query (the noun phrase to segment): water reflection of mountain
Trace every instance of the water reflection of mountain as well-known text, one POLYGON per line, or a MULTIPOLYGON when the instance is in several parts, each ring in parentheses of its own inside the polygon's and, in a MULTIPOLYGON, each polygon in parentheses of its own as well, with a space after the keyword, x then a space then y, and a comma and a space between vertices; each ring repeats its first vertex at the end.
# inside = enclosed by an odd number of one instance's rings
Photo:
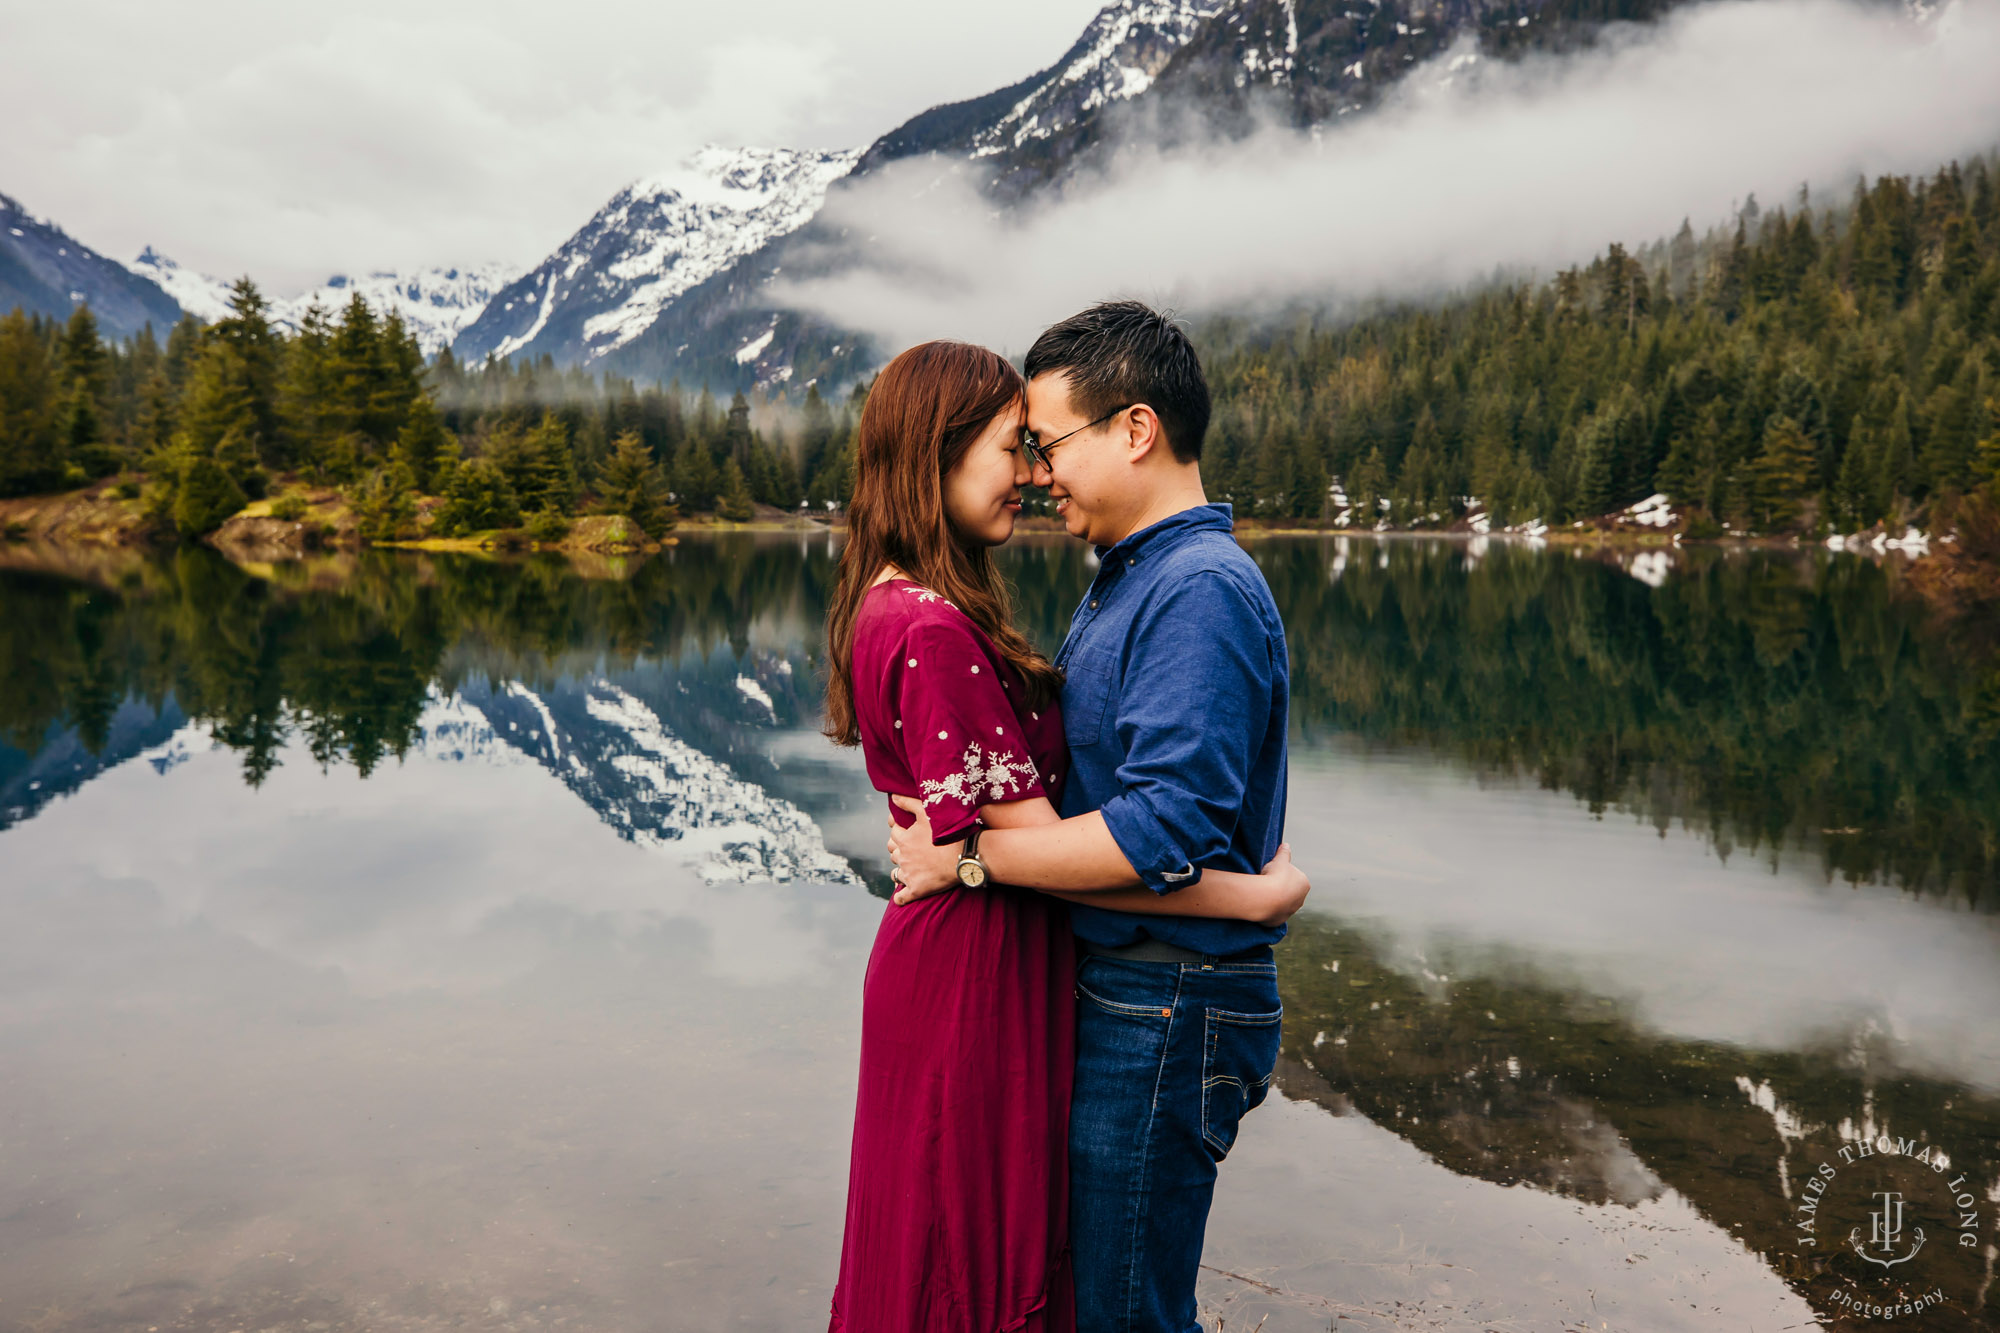
MULTIPOLYGON (((1815 1250, 1800 1248, 1797 1211, 1816 1166, 1855 1138, 1904 1137, 1949 1153, 1952 1175, 1964 1174, 1989 1227, 2000 1192, 2000 1100, 1963 1086, 1884 1072, 1866 1040, 1825 1050, 1761 1051, 1664 1038, 1638 1028, 1615 1002, 1483 963, 1461 974, 1458 960, 1432 955, 1413 974, 1387 965, 1367 930, 1310 915, 1297 919, 1280 961, 1286 1020, 1280 1078, 1287 1095, 1382 1124, 1455 1172, 1505 1185, 1525 1185, 1596 1204, 1633 1203, 1671 1189, 1779 1271, 1830 1320, 1841 1314, 1830 1293, 1846 1286, 1887 1295, 1891 1288, 1843 1248, 1844 1229, 1815 1250)), ((1948 1230, 1957 1221, 1931 1210, 1927 1225, 1944 1239, 1928 1252, 1921 1279, 1943 1287, 1954 1304, 1913 1325, 1928 1329, 1982 1329, 1996 1326, 1985 1305, 1999 1251, 1988 1241, 1960 1248, 1948 1230)))
POLYGON ((666 852, 710 880, 853 881, 847 862, 828 851, 818 826, 806 813, 674 735, 647 703, 607 679, 567 680, 539 693, 513 680, 497 686, 469 681, 453 699, 437 698, 424 715, 422 748, 428 755, 476 759, 502 745, 514 749, 545 766, 623 838, 666 852))
MULTIPOLYGON (((0 830, 34 816, 51 800, 74 792, 104 772, 165 741, 186 725, 186 717, 170 699, 158 709, 127 699, 109 713, 100 735, 87 740, 76 728, 52 725, 39 745, 31 751, 0 743, 0 830)), ((157 762, 169 765, 174 761, 163 757, 157 762)))
MULTIPOLYGON (((1613 564, 1512 548, 1330 538, 1252 542, 1289 626, 1299 751, 1339 734, 1381 746, 1428 749, 1478 770, 1525 774, 1601 809, 1624 807, 1661 826, 1685 821, 1723 849, 1811 845, 1832 875, 1986 899, 2000 872, 2000 675, 1929 631, 1895 592, 1894 571, 1847 555, 1686 552, 1647 565, 1644 580, 1613 564)), ((118 711, 132 701, 207 721, 258 783, 293 734, 319 763, 352 763, 362 774, 412 743, 430 690, 514 678, 539 691, 564 678, 600 675, 642 699, 657 669, 686 697, 647 699, 678 736, 725 763, 769 766, 757 738, 775 728, 809 731, 817 705, 818 634, 838 551, 826 538, 693 539, 614 578, 590 578, 558 559, 509 562, 365 552, 329 572, 302 565, 259 578, 204 550, 185 551, 103 588, 8 568, 0 583, 0 740, 33 757, 72 732, 88 754, 105 753, 118 711)), ((1003 553, 1024 627, 1052 647, 1092 572, 1086 550, 1061 538, 1018 542, 1003 553)), ((833 798, 810 772, 786 771, 807 811, 833 798)))

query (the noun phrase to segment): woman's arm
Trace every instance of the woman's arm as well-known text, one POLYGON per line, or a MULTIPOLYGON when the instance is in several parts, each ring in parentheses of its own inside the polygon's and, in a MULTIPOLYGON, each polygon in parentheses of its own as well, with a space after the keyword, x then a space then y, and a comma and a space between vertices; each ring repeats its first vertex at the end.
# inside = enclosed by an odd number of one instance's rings
POLYGON ((1075 903, 1138 914, 1151 914, 1253 921, 1263 925, 1281 925, 1301 908, 1310 890, 1309 880, 1292 862, 1288 843, 1259 874, 1204 868, 1199 882, 1169 894, 1159 894, 1145 887, 1081 892, 1040 890, 1048 896, 1075 903))
MULTIPOLYGON (((1311 887, 1308 880, 1291 862, 1288 846, 1259 874, 1205 869, 1199 882, 1167 895, 1148 890, 1112 842, 1110 855, 1085 856, 1079 869, 1098 882, 1081 888, 1072 872, 1062 885, 1025 885, 1062 900, 1135 913, 1253 921, 1263 924, 1281 924, 1299 909, 1311 887)), ((957 885, 956 864, 962 842, 935 847, 925 806, 912 798, 894 797, 896 803, 915 817, 908 828, 891 825, 890 854, 902 886, 893 900, 902 904, 957 885)), ((1065 842, 1079 834, 1093 842, 1111 842, 1099 818, 1089 815, 1063 821, 1045 797, 982 805, 982 858, 995 835, 1003 830, 1034 830, 1036 837, 1065 842), (1097 829, 1076 828, 1094 821, 1097 829)), ((1015 883, 1007 874, 994 870, 996 881, 1015 883)))

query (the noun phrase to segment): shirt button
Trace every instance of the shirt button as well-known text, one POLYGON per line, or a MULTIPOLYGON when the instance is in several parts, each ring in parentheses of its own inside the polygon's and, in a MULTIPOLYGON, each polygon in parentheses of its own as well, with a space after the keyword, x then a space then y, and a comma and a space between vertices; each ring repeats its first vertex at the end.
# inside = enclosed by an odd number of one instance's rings
POLYGON ((1094 599, 1089 603, 1090 609, 1096 609, 1098 606, 1098 601, 1094 599))

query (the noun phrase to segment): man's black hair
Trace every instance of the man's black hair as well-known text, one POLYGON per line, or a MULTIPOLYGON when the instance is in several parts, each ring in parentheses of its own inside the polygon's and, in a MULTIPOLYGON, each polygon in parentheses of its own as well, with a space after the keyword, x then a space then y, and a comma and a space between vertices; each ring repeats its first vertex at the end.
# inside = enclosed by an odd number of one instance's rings
POLYGON ((1066 374, 1073 408, 1089 421, 1129 404, 1145 403, 1157 416, 1175 458, 1184 463, 1198 461, 1211 412, 1210 397, 1200 362, 1192 343, 1178 323, 1142 303, 1128 300, 1102 303, 1051 326, 1040 335, 1027 354, 1023 371, 1030 381, 1048 372, 1066 374))

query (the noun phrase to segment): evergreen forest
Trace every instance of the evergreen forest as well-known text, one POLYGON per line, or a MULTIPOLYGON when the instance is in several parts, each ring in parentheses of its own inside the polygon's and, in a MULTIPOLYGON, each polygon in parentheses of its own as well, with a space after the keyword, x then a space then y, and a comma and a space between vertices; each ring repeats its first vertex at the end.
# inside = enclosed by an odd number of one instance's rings
POLYGON ((87 305, 61 322, 16 311, 0 319, 0 496, 77 488, 110 477, 162 525, 189 537, 209 532, 249 501, 271 496, 278 517, 302 512, 302 501, 282 494, 287 484, 338 488, 352 505, 364 538, 413 535, 423 497, 432 497, 424 532, 446 536, 525 525, 538 535, 580 512, 624 513, 655 537, 669 529, 683 509, 748 520, 759 503, 788 509, 844 499, 847 447, 860 399, 830 404, 811 386, 778 432, 760 427, 744 394, 723 405, 713 398, 535 362, 461 365, 445 350, 429 363, 397 317, 379 318, 357 294, 336 316, 314 307, 294 335, 273 327, 262 295, 247 278, 234 286, 231 317, 206 326, 185 318, 160 341, 149 328, 122 344, 103 339, 87 305))
POLYGON ((1210 489, 1256 515, 1300 519, 1333 518, 1338 500, 1399 528, 1443 525, 1481 508, 1500 524, 1587 521, 1660 492, 1694 512, 1689 534, 1852 531, 1920 518, 1932 503, 1988 486, 1999 472, 2000 180, 1987 159, 1922 178, 1889 177, 1861 186, 1838 208, 1802 197, 1790 211, 1745 203, 1732 227, 1699 239, 1685 221, 1675 237, 1632 252, 1621 245, 1544 283, 1514 283, 1435 307, 1382 309, 1334 326, 1303 318, 1283 334, 1212 327, 1206 353, 1218 404, 1203 469, 1210 489))
MULTIPOLYGON (((1217 403, 1203 468, 1211 494, 1262 520, 1342 526, 1447 527, 1482 514, 1498 525, 1591 521, 1661 491, 1686 513, 1686 535, 1853 533, 1880 524, 1929 523, 2000 476, 2000 182, 1991 159, 1918 177, 1881 177, 1837 204, 1805 196, 1766 212, 1751 198, 1726 228, 1607 251, 1550 279, 1498 284, 1454 299, 1279 321, 1211 318, 1198 328, 1217 403)), ((824 398, 817 383, 786 399, 730 399, 534 361, 461 364, 446 350, 428 363, 399 319, 378 317, 358 296, 337 313, 314 309, 294 334, 274 328, 258 289, 241 280, 229 319, 107 342, 86 306, 60 322, 16 311, 0 319, 0 495, 42 494, 111 478, 165 527, 196 536, 267 494, 278 517, 301 512, 287 485, 339 487, 368 539, 516 528, 549 537, 577 513, 624 513, 656 537, 687 512, 747 520, 759 505, 820 510, 844 502, 863 384, 824 398)))

